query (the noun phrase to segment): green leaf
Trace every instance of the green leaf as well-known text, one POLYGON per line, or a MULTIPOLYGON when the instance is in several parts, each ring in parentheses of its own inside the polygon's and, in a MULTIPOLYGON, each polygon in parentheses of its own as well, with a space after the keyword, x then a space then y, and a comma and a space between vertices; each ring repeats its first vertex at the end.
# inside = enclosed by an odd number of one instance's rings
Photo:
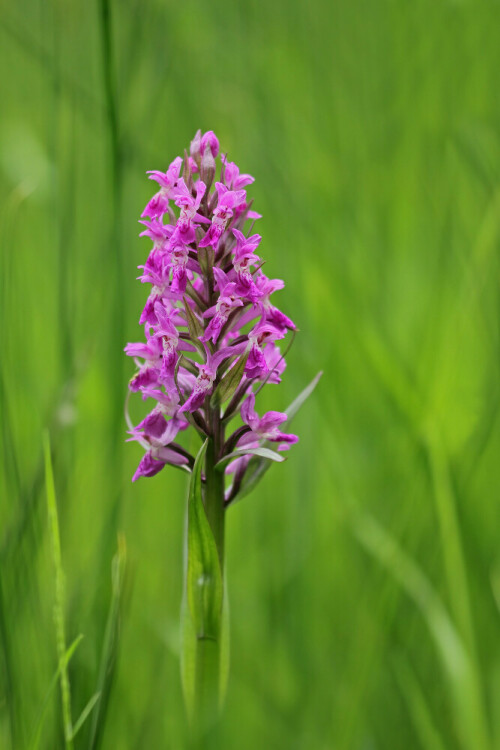
POLYGON ((217 642, 204 639, 198 640, 187 601, 187 594, 185 585, 181 608, 181 676, 183 693, 188 716, 191 722, 196 722, 198 729, 202 729, 202 723, 209 724, 215 720, 223 705, 226 693, 229 674, 229 606, 226 585, 224 591, 220 635, 217 642), (200 680, 203 684, 203 689, 211 692, 207 699, 208 706, 212 715, 202 717, 201 709, 200 680), (207 666, 206 654, 202 652, 208 648, 212 648, 216 657, 213 667, 212 681, 205 671, 207 666))
POLYGON ((83 634, 79 634, 65 652, 63 659, 59 661, 57 669, 52 678, 48 689, 42 704, 34 729, 31 742, 29 746, 29 750, 37 750, 40 740, 43 724, 48 706, 53 692, 56 687, 62 670, 66 668, 73 655, 83 638, 83 634))
POLYGON ((370 555, 381 564, 414 602, 422 614, 435 645, 441 668, 449 686, 449 698, 457 719, 457 730, 463 747, 485 750, 490 750, 493 746, 490 740, 481 676, 473 655, 469 650, 442 598, 415 559, 406 552, 395 537, 368 513, 354 512, 351 518, 352 529, 359 542, 370 555))
POLYGON ((204 330, 199 320, 192 310, 185 296, 183 299, 189 333, 192 341, 192 342, 203 355, 204 353, 204 348, 202 344, 199 340, 203 334, 204 330))
POLYGON ((214 391, 212 395, 210 403, 213 408, 224 403, 233 396, 242 380, 246 363, 250 352, 248 351, 241 355, 237 362, 224 376, 214 391))
MULTIPOLYGON (((270 458, 257 455, 250 460, 247 470, 242 480, 241 487, 232 502, 237 498, 239 500, 251 492, 271 465, 270 458)), ((312 394, 322 375, 320 371, 311 382, 288 407, 285 411, 288 417, 287 428, 296 414, 308 397, 312 394)), ((261 447, 266 448, 273 444, 268 441, 261 447)))
POLYGON ((198 248, 198 260, 201 269, 204 276, 210 276, 214 262, 214 251, 212 247, 208 246, 209 247, 198 248))
POLYGON ((196 376, 199 374, 197 369, 193 361, 188 358, 184 355, 181 355, 178 361, 178 364, 188 370, 192 374, 196 376))
POLYGON ((110 690, 114 674, 118 647, 120 610, 123 594, 126 570, 127 552, 125 537, 119 533, 117 551, 112 560, 111 571, 112 592, 98 672, 95 708, 93 712, 90 730, 89 750, 94 750, 99 744, 106 718, 110 690))
POLYGON ((82 727, 100 697, 100 693, 95 693, 90 699, 82 711, 80 715, 74 726, 72 736, 73 740, 82 727))
POLYGON ((217 640, 220 632, 223 592, 222 576, 216 543, 206 515, 202 499, 201 482, 201 469, 207 446, 206 440, 197 456, 191 478, 188 503, 187 580, 187 598, 197 637, 217 640))
POLYGON ((45 471, 48 518, 55 575, 55 595, 53 615, 60 669, 61 698, 65 745, 66 749, 71 748, 72 725, 70 683, 65 656, 66 650, 66 640, 64 616, 65 601, 64 596, 64 574, 62 564, 60 535, 57 504, 52 463, 49 431, 45 431, 43 438, 43 443, 45 458, 45 471))
POLYGON ((320 371, 311 382, 285 410, 288 417, 287 426, 289 425, 291 421, 303 404, 312 393, 317 385, 323 373, 320 371))
POLYGON ((251 492, 271 465, 271 463, 267 458, 253 457, 249 463, 245 474, 242 480, 241 486, 236 496, 239 501, 246 495, 251 492))
POLYGON ((188 279, 186 286, 186 295, 190 297, 196 304, 200 310, 204 310, 208 307, 194 288, 191 282, 188 279))
POLYGON ((427 694, 420 686, 409 662, 405 657, 401 656, 395 663, 395 670, 401 689, 401 693, 404 697, 415 728, 415 732, 419 739, 421 746, 427 750, 446 750, 438 727, 431 712, 427 694))
POLYGON ((255 448, 244 448, 236 450, 225 456, 216 464, 216 467, 221 467, 226 465, 230 460, 242 457, 242 456, 250 454, 257 456, 276 462, 282 462, 286 460, 284 456, 266 447, 259 447, 255 448))
MULTIPOLYGON (((197 731, 204 731, 217 718, 227 680, 228 650, 228 626, 221 568, 216 542, 206 514, 202 496, 201 470, 209 444, 207 439, 198 453, 193 470, 189 491, 187 510, 187 534, 184 595, 181 613, 181 672, 183 689, 188 715, 197 731)), ((207 474, 214 471, 214 466, 206 466, 207 474)))

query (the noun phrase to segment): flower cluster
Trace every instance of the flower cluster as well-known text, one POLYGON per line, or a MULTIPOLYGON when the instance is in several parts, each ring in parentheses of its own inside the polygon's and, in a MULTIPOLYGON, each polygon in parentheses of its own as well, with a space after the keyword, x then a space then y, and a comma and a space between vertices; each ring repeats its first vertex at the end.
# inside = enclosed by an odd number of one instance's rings
POLYGON ((148 176, 160 187, 142 212, 143 235, 151 239, 154 244, 138 278, 151 286, 139 323, 144 326, 145 340, 125 346, 125 352, 135 360, 138 368, 129 385, 130 390, 156 402, 154 407, 141 422, 130 430, 131 439, 139 442, 146 451, 133 477, 154 476, 168 463, 191 470, 194 458, 175 440, 179 433, 190 425, 204 437, 214 438, 218 459, 237 454, 225 471, 235 474, 233 485, 240 483, 254 450, 271 440, 279 450, 285 450, 299 439, 280 430, 287 415, 272 410, 259 417, 255 410, 255 393, 265 383, 278 383, 285 366, 279 343, 296 325, 270 301, 273 293, 283 288, 283 280, 269 279, 262 271, 263 262, 258 254, 261 236, 250 232, 259 216, 253 209, 244 189, 255 180, 219 153, 219 142, 214 132, 198 132, 190 145, 190 153, 175 159, 165 172, 151 171, 148 176), (242 423, 227 440, 225 434, 229 420, 239 415, 242 423), (220 180, 216 181, 216 172, 220 167, 220 180))

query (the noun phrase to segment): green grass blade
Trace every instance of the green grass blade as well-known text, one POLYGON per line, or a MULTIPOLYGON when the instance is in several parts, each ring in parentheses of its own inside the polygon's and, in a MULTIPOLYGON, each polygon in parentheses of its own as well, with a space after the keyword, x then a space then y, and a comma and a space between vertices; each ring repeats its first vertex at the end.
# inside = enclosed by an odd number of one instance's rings
POLYGON ((459 731, 463 748, 467 750, 492 750, 485 704, 482 697, 482 687, 474 663, 461 636, 438 595, 423 572, 392 536, 370 516, 366 513, 356 513, 352 521, 354 534, 365 549, 397 580, 421 611, 435 644, 441 663, 442 669, 450 687, 450 699, 456 725, 459 731))
MULTIPOLYGON (((39 715, 36 721, 31 740, 29 744, 29 750, 38 750, 41 734, 46 713, 51 697, 59 679, 63 667, 67 666, 78 646, 83 639, 83 635, 79 634, 75 639, 65 653, 63 661, 59 663, 57 668, 52 678, 42 704, 39 715)), ((73 735, 75 734, 75 729, 73 735)))
POLYGON ((475 654, 475 641, 469 594, 465 561, 462 546, 460 527, 456 509, 456 504, 448 460, 441 436, 436 426, 430 425, 427 430, 426 439, 432 481, 441 536, 441 540, 450 600, 455 619, 463 636, 472 654, 475 654))
POLYGON ((113 677, 117 651, 120 608, 123 592, 127 557, 125 537, 118 535, 118 549, 113 559, 111 568, 112 592, 100 662, 97 684, 95 708, 92 714, 92 721, 88 746, 89 750, 97 748, 101 740, 107 711, 107 706, 113 677))
POLYGON ((409 664, 406 660, 401 658, 396 662, 396 675, 401 686, 401 689, 406 701, 416 732, 421 744, 422 750, 446 750, 444 742, 434 721, 425 695, 419 684, 415 675, 409 664))
POLYGON ((90 699, 82 711, 79 717, 75 723, 73 730, 73 739, 74 739, 84 724, 86 720, 95 706, 100 697, 100 693, 95 693, 90 699))
POLYGON ((45 462, 46 488, 49 525, 55 574, 55 587, 54 620, 58 658, 60 667, 60 677, 62 709, 64 727, 65 747, 69 750, 73 749, 72 736, 73 731, 71 713, 71 698, 70 685, 65 656, 67 651, 65 634, 64 613, 64 576, 62 564, 58 515, 51 456, 49 432, 45 432, 43 439, 45 462))

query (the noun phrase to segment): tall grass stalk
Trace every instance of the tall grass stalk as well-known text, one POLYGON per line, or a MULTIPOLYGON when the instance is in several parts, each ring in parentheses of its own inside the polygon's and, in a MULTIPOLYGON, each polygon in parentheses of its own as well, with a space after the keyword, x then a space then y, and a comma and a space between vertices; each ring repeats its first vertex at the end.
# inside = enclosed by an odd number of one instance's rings
MULTIPOLYGON (((112 423, 116 435, 123 424, 123 390, 117 384, 123 382, 124 365, 121 349, 125 342, 125 287, 126 281, 121 224, 122 193, 124 172, 119 123, 117 79, 115 69, 113 35, 113 20, 111 0, 98 0, 100 41, 101 41, 101 75, 105 101, 108 154, 108 166, 109 224, 111 231, 105 243, 110 245, 110 256, 108 262, 108 288, 111 293, 108 299, 112 341, 108 354, 109 399, 112 406, 112 423)), ((121 475, 122 457, 121 442, 115 441, 112 446, 112 460, 117 477, 121 475)), ((120 502, 118 497, 114 503, 116 513, 120 502)))
POLYGON ((67 652, 64 615, 65 605, 65 587, 62 563, 58 515, 51 456, 50 439, 49 434, 45 432, 43 438, 45 462, 47 504, 50 536, 54 569, 55 594, 53 612, 57 651, 60 673, 61 698, 65 744, 66 750, 73 750, 73 727, 71 711, 71 693, 67 665, 67 652))

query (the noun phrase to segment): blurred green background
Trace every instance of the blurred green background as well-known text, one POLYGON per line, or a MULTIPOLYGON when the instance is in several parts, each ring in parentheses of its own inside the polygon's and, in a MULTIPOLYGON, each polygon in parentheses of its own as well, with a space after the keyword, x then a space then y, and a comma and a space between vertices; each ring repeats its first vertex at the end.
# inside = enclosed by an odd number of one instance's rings
POLYGON ((153 189, 144 171, 165 168, 199 128, 215 130, 230 158, 257 177, 249 192, 264 217, 258 225, 267 272, 288 282, 278 301, 302 329, 290 353, 282 387, 269 386, 265 404, 282 410, 321 368, 325 377, 294 423, 301 440, 284 466, 275 466, 255 492, 229 511, 227 563, 232 625, 231 670, 225 718, 204 740, 203 748, 251 750, 256 747, 319 750, 492 750, 500 747, 499 276, 500 212, 500 10, 497 2, 373 0, 198 1, 3 2, 0 25, 0 329, 1 333, 0 674, 0 749, 29 749, 47 696, 39 748, 64 747, 59 689, 48 692, 57 664, 53 611, 55 582, 47 514, 42 433, 50 430, 65 576, 67 642, 84 635, 69 664, 74 721, 97 688, 104 692, 75 740, 75 748, 154 749, 189 747, 180 687, 178 621, 181 594, 185 477, 171 468, 151 480, 129 483, 142 449, 124 442, 123 403, 133 364, 121 352, 125 342, 137 340, 145 288, 134 279, 150 245, 139 237, 137 220, 153 189), (119 533, 123 535, 118 562, 126 583, 112 586, 111 567, 119 533))

